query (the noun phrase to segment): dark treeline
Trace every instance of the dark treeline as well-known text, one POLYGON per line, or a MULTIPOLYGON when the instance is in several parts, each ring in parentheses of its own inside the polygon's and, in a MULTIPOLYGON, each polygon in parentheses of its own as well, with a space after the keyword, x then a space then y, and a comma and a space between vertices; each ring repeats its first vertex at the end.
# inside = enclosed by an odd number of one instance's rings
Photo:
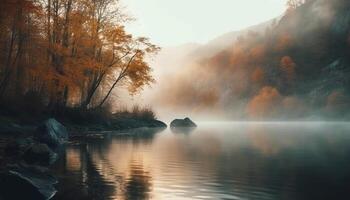
POLYGON ((157 52, 159 48, 149 42, 147 38, 134 38, 131 34, 125 33, 124 24, 131 20, 124 12, 118 0, 2 0, 0 6, 0 95, 1 111, 14 109, 23 112, 27 111, 36 112, 58 113, 71 108, 77 108, 84 110, 99 108, 105 106, 114 89, 121 86, 126 87, 131 93, 135 93, 152 82, 151 69, 144 57, 157 52))

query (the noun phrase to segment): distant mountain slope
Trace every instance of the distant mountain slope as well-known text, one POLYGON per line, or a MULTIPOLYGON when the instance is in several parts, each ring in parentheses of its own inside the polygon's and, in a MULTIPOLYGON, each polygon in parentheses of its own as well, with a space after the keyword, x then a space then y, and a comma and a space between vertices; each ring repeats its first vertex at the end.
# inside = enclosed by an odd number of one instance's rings
POLYGON ((230 118, 267 119, 302 118, 314 119, 314 116, 330 118, 349 118, 350 109, 350 0, 310 0, 299 7, 287 13, 274 23, 270 21, 239 32, 232 32, 215 39, 205 45, 199 46, 186 56, 186 63, 182 62, 164 82, 162 82, 154 101, 165 107, 173 107, 175 111, 181 111, 212 115, 217 114, 230 118))
POLYGON ((212 56, 221 51, 232 46, 237 39, 241 36, 246 34, 251 31, 259 33, 263 33, 268 28, 276 24, 281 17, 275 18, 257 25, 252 26, 239 31, 233 31, 222 35, 217 37, 205 44, 189 43, 177 46, 163 47, 159 54, 157 55, 151 63, 156 68, 157 72, 159 69, 167 71, 167 69, 172 69, 175 64, 177 67, 181 67, 183 63, 187 63, 210 56, 212 56))
POLYGON ((239 31, 233 31, 222 35, 208 42, 205 46, 208 48, 218 49, 222 50, 229 47, 229 46, 233 45, 239 36, 247 34, 250 31, 259 32, 257 33, 262 33, 266 31, 266 29, 272 26, 277 23, 281 18, 282 17, 279 17, 272 19, 262 23, 252 26, 249 27, 239 31))
POLYGON ((189 52, 188 57, 187 55, 188 60, 195 61, 203 58, 212 56, 218 53, 223 50, 231 47, 236 41, 240 36, 248 34, 250 32, 263 33, 270 27, 271 27, 279 21, 281 17, 277 17, 275 18, 267 21, 253 26, 248 27, 242 30, 229 32, 215 38, 211 40, 205 44, 199 46, 191 52, 189 52))

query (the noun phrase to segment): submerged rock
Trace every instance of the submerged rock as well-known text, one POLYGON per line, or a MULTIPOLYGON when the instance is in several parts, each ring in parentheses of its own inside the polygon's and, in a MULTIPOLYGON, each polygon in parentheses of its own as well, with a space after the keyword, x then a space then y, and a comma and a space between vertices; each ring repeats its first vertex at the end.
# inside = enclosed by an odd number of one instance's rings
POLYGON ((57 183, 57 180, 51 176, 31 170, 25 169, 14 169, 0 174, 0 199, 19 200, 28 199, 43 200, 47 200, 52 198, 57 192, 53 185, 57 183))
POLYGON ((39 126, 37 130, 36 137, 39 141, 49 145, 49 146, 54 147, 55 147, 64 143, 67 142, 68 138, 68 133, 66 128, 60 123, 54 119, 51 118, 46 121, 41 125, 39 126))
POLYGON ((54 119, 49 119, 40 125, 34 133, 34 137, 22 137, 8 144, 5 149, 6 156, 10 157, 14 162, 8 163, 4 171, 0 173, 0 199, 19 200, 25 199, 46 200, 51 199, 56 193, 54 186, 58 181, 50 175, 47 167, 52 164, 57 160, 58 156, 64 148, 62 144, 68 142, 68 133, 65 127, 54 119))
POLYGON ((191 119, 187 118, 183 119, 176 119, 171 122, 170 126, 173 127, 197 127, 197 126, 191 119))
POLYGON ((33 139, 29 138, 19 138, 15 140, 10 142, 6 145, 5 151, 6 155, 11 156, 19 156, 23 154, 26 151, 32 146, 34 142, 33 139))
POLYGON ((45 144, 41 144, 43 143, 39 144, 35 144, 30 147, 26 152, 24 152, 23 158, 28 164, 32 164, 47 165, 45 166, 52 164, 56 161, 58 157, 56 153, 55 153, 45 144))

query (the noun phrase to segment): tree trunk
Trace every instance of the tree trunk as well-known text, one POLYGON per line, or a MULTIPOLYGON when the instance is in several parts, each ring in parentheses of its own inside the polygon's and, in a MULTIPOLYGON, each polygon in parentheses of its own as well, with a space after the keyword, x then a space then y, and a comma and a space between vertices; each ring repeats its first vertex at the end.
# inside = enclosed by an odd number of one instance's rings
POLYGON ((124 69, 122 69, 118 77, 115 81, 112 86, 109 90, 107 94, 103 99, 101 102, 97 107, 102 107, 106 101, 107 100, 114 89, 115 87, 118 83, 120 81, 127 75, 128 71, 129 68, 133 60, 136 56, 138 53, 137 51, 130 59, 128 63, 124 69))

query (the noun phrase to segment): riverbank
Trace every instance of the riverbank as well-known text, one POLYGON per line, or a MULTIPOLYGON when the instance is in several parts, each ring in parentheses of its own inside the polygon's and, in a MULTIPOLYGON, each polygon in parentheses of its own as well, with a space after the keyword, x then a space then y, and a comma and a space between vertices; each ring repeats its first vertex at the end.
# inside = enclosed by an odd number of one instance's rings
POLYGON ((0 115, 0 135, 7 134, 25 134, 34 130, 41 123, 45 120, 49 118, 55 118, 66 127, 69 131, 73 133, 83 131, 114 131, 131 129, 140 128, 164 128, 168 126, 165 123, 159 120, 157 120, 152 111, 146 110, 139 111, 124 111, 119 113, 113 114, 108 114, 97 112, 85 112, 87 113, 76 112, 66 113, 66 115, 47 115, 31 116, 30 114, 4 115, 0 115))
MULTIPOLYGON (((30 191, 29 196, 38 199, 51 199, 57 191, 55 186, 58 182, 57 175, 52 169, 52 165, 64 154, 65 144, 82 143, 90 138, 97 139, 104 136, 101 134, 94 134, 94 132, 98 133, 107 132, 121 133, 127 130, 147 128, 157 128, 164 129, 168 125, 158 120, 133 117, 117 117, 111 118, 107 121, 96 121, 95 123, 83 121, 79 123, 75 123, 67 118, 61 124, 54 119, 42 121, 34 121, 33 119, 26 121, 22 121, 19 119, 1 116, 0 119, 0 170, 1 182, 0 199, 22 199, 21 194, 12 193, 3 188, 17 188, 30 191)), ((138 130, 133 133, 137 134, 138 130)))
MULTIPOLYGON (((111 131, 115 132, 135 129, 142 128, 160 128, 162 129, 168 127, 165 123, 159 120, 155 119, 143 119, 135 117, 115 117, 117 118, 110 119, 106 121, 101 121, 101 120, 93 122, 89 120, 87 121, 75 122, 69 119, 59 119, 58 121, 62 123, 67 129, 69 134, 69 138, 73 138, 80 137, 78 138, 89 137, 89 133, 96 132, 102 132, 106 131, 111 132, 111 131)), ((38 127, 44 120, 39 118, 37 119, 30 119, 24 120, 20 118, 4 116, 0 116, 0 169, 3 169, 9 162, 11 163, 12 158, 7 159, 5 155, 5 149, 8 144, 16 140, 24 138, 33 137, 38 127)))

